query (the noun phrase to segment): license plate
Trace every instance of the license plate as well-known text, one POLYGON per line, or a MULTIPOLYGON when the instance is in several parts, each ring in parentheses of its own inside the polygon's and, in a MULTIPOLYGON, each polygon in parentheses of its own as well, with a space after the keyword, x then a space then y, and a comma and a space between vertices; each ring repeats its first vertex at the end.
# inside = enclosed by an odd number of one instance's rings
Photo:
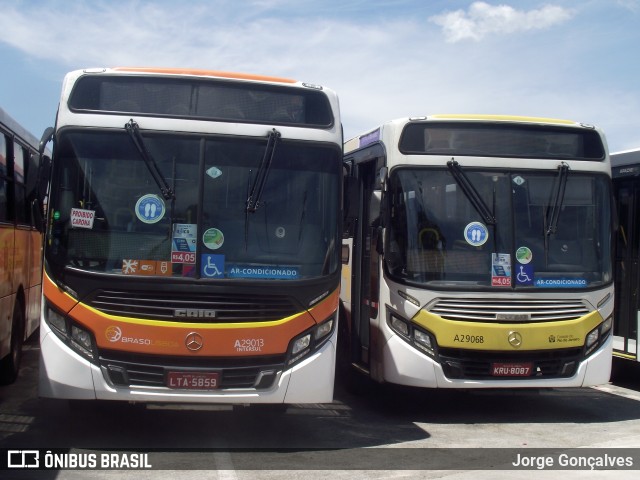
POLYGON ((216 389, 219 388, 220 375, 219 372, 190 372, 172 371, 167 373, 166 383, 167 387, 175 389, 206 390, 216 389))
POLYGON ((533 368, 532 363, 493 363, 491 366, 491 372, 492 376, 517 377, 522 377, 531 376, 533 368))

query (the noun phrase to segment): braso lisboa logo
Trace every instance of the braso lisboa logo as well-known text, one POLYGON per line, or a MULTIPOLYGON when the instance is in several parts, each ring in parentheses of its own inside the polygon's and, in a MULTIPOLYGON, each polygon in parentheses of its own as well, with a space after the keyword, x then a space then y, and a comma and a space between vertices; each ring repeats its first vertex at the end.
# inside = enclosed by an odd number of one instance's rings
POLYGON ((108 340, 113 343, 118 342, 122 337, 122 332, 120 328, 116 326, 111 326, 106 329, 105 333, 107 340, 108 340))

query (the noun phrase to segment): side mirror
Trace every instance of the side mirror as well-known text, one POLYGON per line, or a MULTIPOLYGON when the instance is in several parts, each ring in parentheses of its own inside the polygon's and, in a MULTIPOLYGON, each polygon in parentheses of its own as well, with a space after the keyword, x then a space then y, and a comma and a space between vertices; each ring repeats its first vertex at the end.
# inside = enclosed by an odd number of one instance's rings
POLYGON ((46 146, 53 138, 55 131, 56 130, 52 127, 47 127, 44 132, 41 138, 39 145, 38 151, 41 157, 42 157, 45 151, 46 147, 46 146))
POLYGON ((50 156, 45 155, 41 155, 38 170, 37 183, 36 187, 37 199, 39 203, 43 204, 45 199, 48 194, 49 185, 51 173, 51 168, 52 164, 50 156))
POLYGON ((378 174, 376 180, 376 189, 383 190, 387 180, 388 176, 388 168, 386 167, 382 167, 378 170, 378 174))
POLYGON ((46 227, 44 218, 44 214, 42 204, 36 199, 31 200, 31 213, 33 221, 34 226, 39 232, 44 233, 46 227))
POLYGON ((51 172, 51 160, 49 156, 45 155, 41 155, 37 170, 37 174, 35 180, 35 184, 33 188, 33 193, 31 197, 31 211, 34 224, 38 231, 44 232, 46 227, 45 217, 46 203, 46 199, 48 195, 49 187, 49 180, 51 172))

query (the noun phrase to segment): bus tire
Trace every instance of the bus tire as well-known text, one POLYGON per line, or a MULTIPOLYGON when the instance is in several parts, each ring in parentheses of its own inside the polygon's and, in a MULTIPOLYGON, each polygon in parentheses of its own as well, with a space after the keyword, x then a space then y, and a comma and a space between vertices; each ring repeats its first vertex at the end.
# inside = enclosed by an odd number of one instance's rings
POLYGON ((17 378, 19 371, 22 354, 22 350, 24 331, 24 313, 20 302, 16 301, 13 314, 9 354, 0 361, 0 385, 7 385, 13 383, 17 378))

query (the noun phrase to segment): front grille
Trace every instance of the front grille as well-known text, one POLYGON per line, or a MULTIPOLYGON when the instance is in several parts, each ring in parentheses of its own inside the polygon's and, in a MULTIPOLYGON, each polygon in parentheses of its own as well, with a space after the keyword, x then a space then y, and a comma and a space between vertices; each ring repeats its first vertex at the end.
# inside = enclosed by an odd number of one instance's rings
POLYGON ((567 349, 547 351, 512 352, 508 353, 498 352, 483 352, 444 348, 439 350, 439 359, 446 377, 453 379, 493 380, 508 379, 526 380, 531 379, 566 378, 574 375, 582 355, 582 349, 567 349), (522 377, 500 377, 492 376, 491 372, 493 363, 532 363, 532 376, 522 377))
POLYGON ((166 364, 159 365, 156 357, 108 351, 104 351, 100 353, 99 362, 103 372, 110 382, 118 386, 157 387, 164 387, 167 371, 213 371, 220 372, 220 389, 247 388, 265 389, 271 387, 279 374, 284 369, 285 357, 281 356, 233 358, 212 358, 172 357, 168 360, 165 356, 166 364))
POLYGON ((506 323, 523 322, 545 322, 576 319, 591 312, 580 300, 516 300, 490 299, 444 298, 437 301, 428 311, 448 320, 474 322, 502 322, 506 323))
POLYGON ((87 299, 87 305, 107 314, 153 320, 182 321, 208 323, 243 322, 268 321, 281 319, 293 315, 301 310, 290 297, 279 295, 229 294, 189 292, 165 292, 106 290, 100 290, 87 299), (195 313, 187 318, 175 316, 176 310, 187 309, 195 313), (197 315, 201 311, 208 315, 197 315))

